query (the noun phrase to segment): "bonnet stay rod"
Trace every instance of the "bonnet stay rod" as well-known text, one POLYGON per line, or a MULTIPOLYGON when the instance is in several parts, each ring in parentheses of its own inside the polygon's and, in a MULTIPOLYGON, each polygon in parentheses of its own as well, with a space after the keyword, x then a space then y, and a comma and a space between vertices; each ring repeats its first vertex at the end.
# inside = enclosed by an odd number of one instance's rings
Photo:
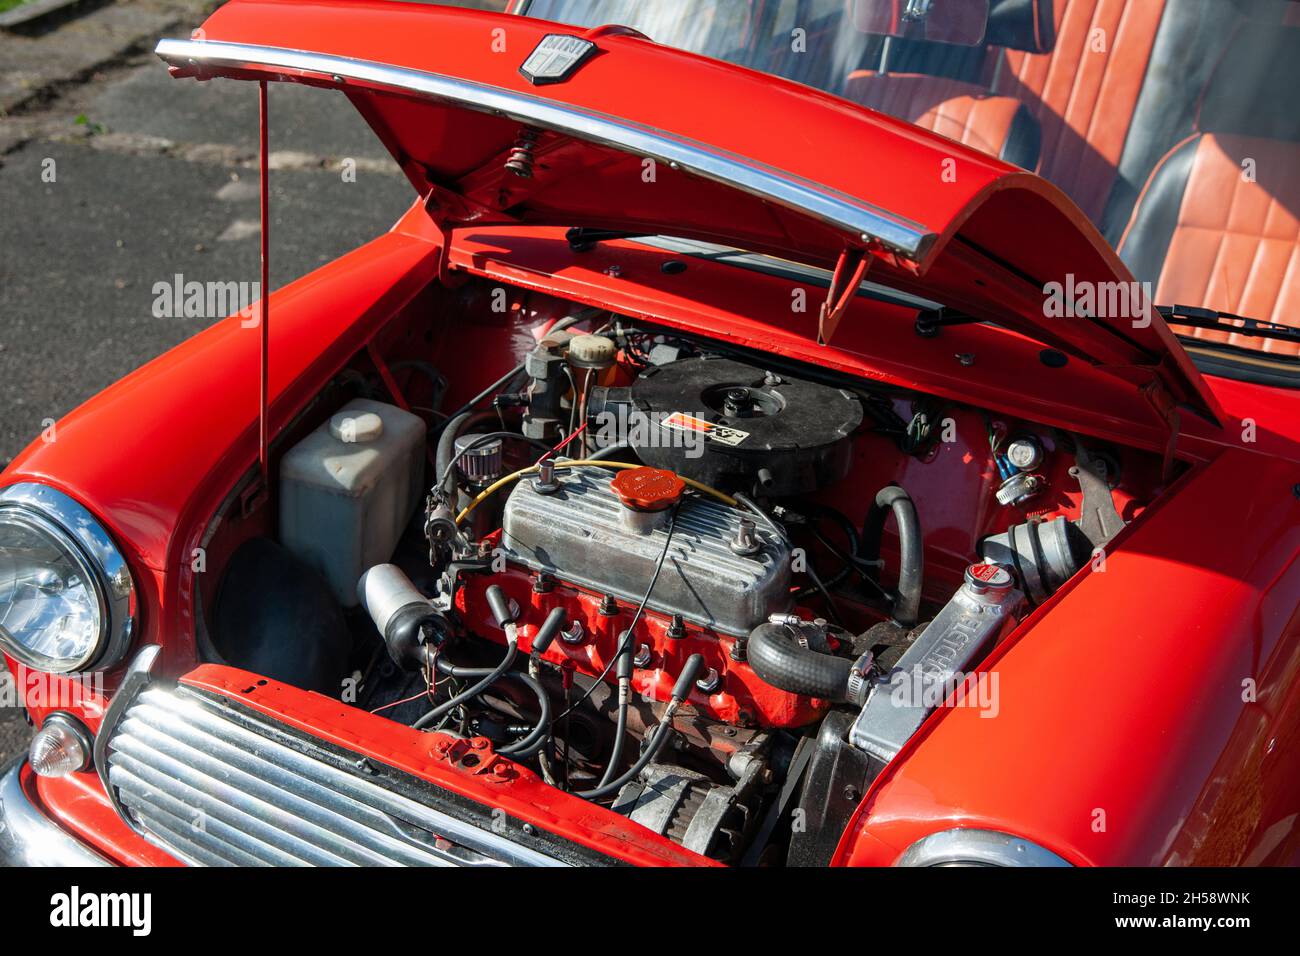
POLYGON ((269 431, 268 395, 269 387, 269 327, 268 323, 270 286, 269 279, 269 147, 268 120, 268 89, 266 79, 258 83, 259 95, 259 131, 260 145, 259 168, 260 216, 260 291, 258 324, 260 337, 259 432, 259 468, 264 491, 269 492, 269 461, 268 457, 269 431))
POLYGON ((817 345, 827 345, 859 289, 867 273, 870 259, 867 248, 845 247, 838 258, 825 299, 819 310, 817 337, 817 345))

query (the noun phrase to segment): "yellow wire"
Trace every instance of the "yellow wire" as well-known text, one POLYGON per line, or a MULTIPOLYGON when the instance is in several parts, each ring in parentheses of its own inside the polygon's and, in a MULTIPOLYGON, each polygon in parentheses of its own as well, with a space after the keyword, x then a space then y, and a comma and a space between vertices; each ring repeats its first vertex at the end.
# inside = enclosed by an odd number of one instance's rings
MULTIPOLYGON (((494 482, 477 495, 456 517, 455 522, 458 526, 475 508, 501 488, 527 475, 537 473, 540 469, 535 465, 517 471, 501 478, 494 482)), ((556 471, 579 466, 591 466, 618 469, 630 469, 644 466, 631 463, 599 460, 585 460, 569 461, 555 462, 554 467, 556 471)), ((686 485, 711 496, 730 506, 735 506, 739 503, 734 498, 714 488, 684 476, 679 476, 686 485)))

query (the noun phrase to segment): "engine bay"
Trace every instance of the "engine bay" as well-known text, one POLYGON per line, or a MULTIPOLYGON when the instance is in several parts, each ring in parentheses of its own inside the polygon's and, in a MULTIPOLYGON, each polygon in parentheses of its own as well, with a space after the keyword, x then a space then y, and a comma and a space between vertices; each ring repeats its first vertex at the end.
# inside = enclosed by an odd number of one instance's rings
POLYGON ((992 650, 1077 573, 1103 566, 1107 547, 1164 490, 1158 456, 919 393, 897 389, 603 310, 522 294, 505 322, 485 308, 491 289, 468 289, 459 298, 470 317, 454 344, 410 326, 392 335, 385 359, 360 354, 282 437, 269 506, 233 494, 206 539, 220 572, 202 592, 201 656, 324 693, 417 730, 480 739, 555 787, 609 808, 697 853, 730 864, 809 864, 826 861, 863 793, 936 710, 985 691, 978 668, 992 650))

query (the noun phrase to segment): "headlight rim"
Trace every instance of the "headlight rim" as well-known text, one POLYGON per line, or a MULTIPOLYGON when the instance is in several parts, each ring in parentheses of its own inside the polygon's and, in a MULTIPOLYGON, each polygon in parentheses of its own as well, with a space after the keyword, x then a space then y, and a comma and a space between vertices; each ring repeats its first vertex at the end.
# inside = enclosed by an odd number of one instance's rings
POLYGON ((55 537, 87 572, 101 610, 100 634, 92 650, 81 658, 52 669, 48 660, 35 660, 22 645, 0 639, 0 648, 24 665, 47 673, 74 674, 109 669, 124 658, 134 636, 138 610, 135 583, 123 554, 101 523, 87 508, 65 493, 49 485, 33 482, 21 482, 0 489, 0 515, 11 516, 55 537))
POLYGON ((913 842, 894 862, 897 867, 918 868, 960 866, 979 866, 1013 868, 1072 867, 1071 863, 1055 853, 1032 841, 1004 831, 972 827, 955 827, 934 832, 913 842))

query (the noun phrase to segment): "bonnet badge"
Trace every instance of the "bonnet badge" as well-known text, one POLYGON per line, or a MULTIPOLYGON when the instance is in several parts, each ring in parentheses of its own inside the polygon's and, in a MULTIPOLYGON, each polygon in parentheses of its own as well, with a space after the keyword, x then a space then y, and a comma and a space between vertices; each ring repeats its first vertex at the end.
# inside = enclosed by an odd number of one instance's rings
POLYGON ((542 38, 520 67, 520 73, 534 85, 541 85, 561 82, 569 78, 596 49, 595 43, 576 36, 560 34, 548 34, 542 38))

